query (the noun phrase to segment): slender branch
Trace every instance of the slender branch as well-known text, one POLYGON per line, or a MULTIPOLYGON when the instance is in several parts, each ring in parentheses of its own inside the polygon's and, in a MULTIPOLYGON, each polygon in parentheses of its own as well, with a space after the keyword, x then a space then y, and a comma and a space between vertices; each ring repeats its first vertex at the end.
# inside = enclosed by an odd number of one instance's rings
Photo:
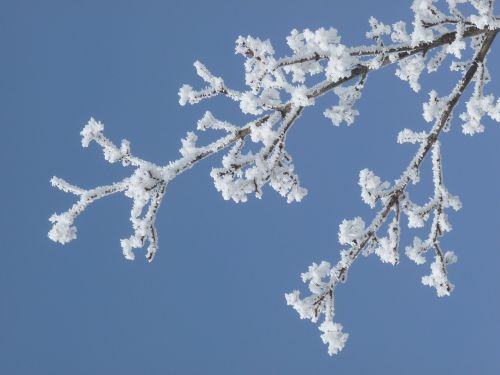
MULTIPOLYGON (((440 36, 431 42, 421 44, 415 47, 407 46, 396 48, 387 47, 382 53, 397 53, 397 57, 392 59, 388 56, 385 57, 381 64, 380 68, 385 67, 412 55, 422 52, 426 52, 430 50, 453 42, 457 32, 450 32, 440 36)), ((205 147, 192 161, 187 162, 181 159, 171 164, 179 167, 164 166, 169 169, 174 168, 176 175, 190 168, 195 164, 211 155, 228 147, 233 144, 238 140, 245 138, 251 132, 249 124, 245 127, 240 129, 238 133, 232 137, 229 137, 222 142, 215 142, 205 147)), ((379 69, 371 69, 364 65, 360 65, 352 69, 350 75, 333 82, 321 83, 310 89, 307 98, 317 98, 325 94, 330 92, 335 88, 359 76, 366 76, 368 73, 379 69)), ((476 27, 470 27, 464 33, 464 38, 476 36, 486 33, 496 33, 498 29, 492 31, 487 29, 479 29, 476 27)), ((276 69, 283 66, 297 64, 309 61, 324 59, 324 57, 317 55, 309 58, 302 58, 292 61, 279 63, 276 69)), ((292 103, 290 102, 276 109, 281 113, 283 117, 292 109, 292 103)), ((257 127, 264 123, 269 119, 270 115, 265 115, 255 122, 257 127)), ((354 56, 367 55, 376 53, 365 51, 363 52, 359 51, 352 54, 354 56)))
MULTIPOLYGON (((394 254, 389 257, 385 248, 375 250, 384 262, 397 263, 397 247, 400 233, 389 233, 389 239, 378 239, 377 234, 387 219, 391 211, 395 210, 395 226, 390 225, 389 230, 398 232, 398 228, 401 200, 405 201, 404 206, 407 210, 412 203, 406 200, 406 189, 418 171, 429 150, 435 148, 433 164, 435 195, 425 210, 434 210, 434 217, 430 237, 425 243, 416 242, 417 248, 410 254, 417 263, 425 262, 421 254, 431 246, 435 248, 436 258, 431 267, 431 275, 422 277, 422 283, 436 288, 438 296, 449 295, 454 286, 448 281, 446 265, 457 260, 452 252, 444 254, 440 247, 438 238, 446 228, 442 228, 441 223, 445 219, 443 209, 445 204, 443 194, 448 194, 443 186, 438 139, 447 124, 456 105, 467 87, 472 81, 484 61, 498 30, 494 30, 485 34, 481 45, 468 68, 449 96, 445 105, 426 138, 416 137, 421 144, 417 152, 396 184, 383 195, 377 193, 376 200, 381 200, 383 205, 365 230, 364 222, 359 218, 341 223, 339 238, 340 243, 350 243, 350 249, 341 251, 341 258, 332 269, 327 261, 319 265, 313 264, 307 273, 301 275, 304 282, 311 280, 309 285, 312 295, 303 299, 299 298, 299 292, 295 291, 286 295, 287 303, 295 308, 302 318, 308 318, 316 323, 320 314, 324 314, 325 319, 319 329, 325 333, 320 337, 329 345, 329 354, 335 354, 343 348, 348 335, 342 332, 342 325, 333 322, 334 312, 334 299, 328 300, 327 296, 334 296, 337 283, 346 281, 348 271, 362 252, 375 243, 383 247, 389 243, 394 254), (321 278, 329 278, 324 283, 321 278), (391 234, 395 240, 391 242, 391 234), (325 301, 331 302, 326 306, 325 301)), ((375 184, 382 185, 372 178, 371 185, 375 184)))
POLYGON ((252 122, 234 133, 225 137, 197 150, 196 154, 190 156, 186 158, 182 158, 170 163, 163 167, 164 173, 164 179, 169 182, 173 177, 178 175, 189 169, 199 162, 212 155, 232 145, 238 141, 243 139, 251 134, 251 124, 255 124, 256 127, 260 127, 269 119, 271 115, 266 115, 252 122))
POLYGON ((379 212, 360 241, 358 246, 350 251, 352 261, 354 261, 380 228, 387 217, 393 206, 397 204, 401 196, 411 180, 412 171, 418 170, 422 162, 430 150, 437 141, 443 129, 447 123, 451 115, 453 110, 466 88, 472 80, 480 64, 482 64, 498 31, 492 31, 487 34, 480 50, 473 60, 470 67, 455 88, 451 95, 445 110, 432 129, 425 142, 421 145, 419 150, 410 163, 391 194, 391 198, 379 212))
MULTIPOLYGON (((350 55, 354 57, 358 57, 378 55, 390 55, 397 54, 397 56, 386 56, 382 62, 381 67, 391 64, 412 55, 422 52, 427 53, 428 51, 444 45, 452 43, 456 37, 456 31, 452 31, 442 35, 430 42, 423 42, 416 46, 410 44, 400 45, 390 45, 382 47, 354 47, 350 48, 350 55)), ((281 68, 305 63, 315 61, 321 61, 329 58, 327 54, 321 55, 315 52, 312 56, 293 58, 285 58, 277 62, 275 66, 265 72, 265 74, 270 74, 281 68)), ((367 72, 368 68, 361 66, 352 70, 350 76, 335 82, 330 83, 331 87, 327 86, 324 92, 315 91, 310 97, 316 97, 345 82, 367 72)), ((492 31, 488 29, 480 29, 475 26, 470 26, 464 32, 463 38, 474 37, 492 31)), ((429 25, 429 27, 433 26, 437 26, 437 24, 429 25)), ((449 22, 453 24, 458 22, 449 22)), ((262 81, 263 75, 260 79, 262 81)), ((465 24, 470 25, 470 23, 465 24)))

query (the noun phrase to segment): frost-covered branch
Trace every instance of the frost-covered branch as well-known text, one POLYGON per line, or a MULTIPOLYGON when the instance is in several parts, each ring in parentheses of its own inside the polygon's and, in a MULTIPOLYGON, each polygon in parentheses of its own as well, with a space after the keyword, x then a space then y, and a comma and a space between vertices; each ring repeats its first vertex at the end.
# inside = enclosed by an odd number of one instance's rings
POLYGON ((286 41, 292 52, 289 56, 276 57, 270 41, 249 36, 237 38, 235 52, 244 57, 245 89, 236 90, 198 61, 194 63, 197 74, 207 84, 200 90, 184 84, 179 91, 179 103, 184 107, 221 94, 237 103, 243 114, 254 116, 253 120, 239 125, 218 119, 209 111, 197 123, 197 131, 211 130, 222 134, 218 139, 207 145, 198 145, 198 135, 190 131, 182 141, 179 158, 161 166, 132 155, 129 142, 124 139, 119 147, 104 136, 102 123, 91 119, 81 132, 83 148, 95 141, 103 150, 105 159, 111 163, 121 162, 123 166, 133 169, 129 177, 110 185, 89 189, 78 187, 56 177, 51 180, 54 187, 77 196, 78 201, 67 212, 52 215, 49 238, 64 244, 76 238, 75 219, 91 202, 118 192, 133 200, 130 216, 133 232, 129 238, 120 241, 126 259, 134 259, 134 249, 143 248, 148 242, 147 259, 152 260, 158 248, 158 236, 155 223, 160 205, 171 181, 203 159, 223 151, 222 166, 212 168, 211 174, 216 188, 227 201, 246 202, 252 193, 260 199, 267 184, 290 202, 301 201, 307 193, 295 171, 292 157, 286 149, 286 139, 293 126, 308 107, 315 106, 317 98, 332 93, 337 100, 322 112, 335 126, 353 124, 359 113, 356 106, 369 75, 388 65, 397 65, 396 76, 407 82, 415 92, 421 89, 419 78, 426 69, 428 73, 436 72, 450 56, 453 60, 449 68, 463 75, 449 96, 439 97, 436 91, 431 91, 423 112, 424 120, 434 124, 429 131, 401 130, 397 142, 416 144, 418 148, 406 169, 393 184, 384 182, 369 169, 361 170, 359 182, 363 201, 373 208, 380 207, 367 227, 361 217, 342 221, 339 230, 339 242, 346 247, 341 253, 341 260, 332 267, 329 262, 314 263, 301 278, 309 284, 310 295, 302 299, 298 290, 286 295, 287 302, 299 312, 300 316, 317 322, 322 315, 324 319, 319 327, 330 354, 335 354, 342 349, 347 339, 341 325, 334 321, 335 289, 339 282, 344 282, 351 266, 360 254, 369 255, 375 253, 384 263, 397 264, 399 260, 401 218, 406 215, 409 228, 422 227, 432 215, 432 221, 427 239, 414 238, 412 245, 406 246, 405 253, 418 264, 424 263, 427 250, 433 250, 435 254, 430 275, 423 278, 422 283, 436 288, 438 296, 449 295, 454 286, 448 281, 447 266, 457 260, 452 252, 441 250, 440 237, 451 228, 446 215, 446 208, 460 209, 460 200, 449 194, 444 184, 439 139, 442 133, 449 130, 453 111, 469 84, 474 83, 473 93, 466 103, 466 112, 461 114, 463 133, 471 135, 485 130, 481 120, 485 115, 500 122, 500 101, 483 91, 490 78, 486 63, 486 56, 500 27, 500 19, 493 14, 493 0, 447 0, 446 10, 438 9, 435 0, 414 0, 411 6, 414 16, 410 32, 402 21, 389 25, 370 17, 367 35, 370 45, 350 47, 342 43, 336 29, 292 30, 286 41), (434 193, 427 203, 419 205, 410 199, 409 186, 418 182, 421 164, 430 152, 432 157, 434 193), (461 9, 462 3, 469 3, 474 11, 467 13, 461 9), (466 58, 468 50, 472 51, 472 59, 466 58))
POLYGON ((65 192, 69 192, 79 197, 78 202, 73 205, 70 209, 63 214, 53 214, 49 219, 53 226, 48 235, 51 240, 64 244, 76 238, 76 228, 73 224, 78 215, 91 203, 106 196, 127 190, 128 180, 126 179, 108 186, 103 186, 88 190, 85 190, 72 185, 60 178, 54 177, 50 180, 53 186, 65 192))
POLYGON ((398 248, 399 244, 400 211, 407 215, 409 227, 422 227, 432 212, 434 217, 428 239, 424 241, 415 237, 412 245, 406 247, 405 251, 408 257, 418 264, 425 263, 424 253, 432 247, 435 251, 435 257, 431 267, 431 274, 422 278, 422 283, 435 288, 439 297, 449 295, 453 289, 453 285, 448 279, 447 266, 455 262, 457 258, 452 251, 443 252, 438 238, 444 233, 452 229, 444 209, 450 207, 457 211, 461 206, 459 199, 449 194, 443 182, 439 137, 449 124, 453 110, 468 85, 475 79, 476 89, 473 95, 477 93, 478 82, 484 79, 483 73, 485 59, 498 30, 494 30, 485 34, 468 69, 448 97, 437 99, 435 92, 431 92, 431 103, 424 105, 424 118, 429 121, 435 120, 434 125, 430 132, 415 133, 408 129, 403 130, 398 137, 399 143, 420 143, 419 148, 405 171, 392 187, 386 182, 382 183, 379 177, 369 170, 361 170, 360 177, 361 194, 364 202, 374 208, 378 201, 382 206, 368 228, 360 217, 350 220, 344 220, 339 227, 339 242, 349 247, 341 251, 341 259, 332 268, 329 262, 322 261, 319 267, 315 262, 302 277, 304 282, 309 282, 310 295, 301 300, 298 289, 286 295, 287 303, 297 310, 301 318, 317 322, 322 313, 325 320, 319 327, 322 339, 328 346, 329 355, 337 354, 344 346, 348 335, 342 332, 342 325, 334 321, 334 299, 336 286, 346 281, 349 269, 361 253, 365 255, 377 254, 384 263, 398 264, 399 260, 398 248), (419 169, 428 152, 432 151, 434 195, 426 205, 420 207, 411 201, 407 190, 410 182, 417 183, 419 179, 419 169), (388 225, 386 236, 380 237, 379 232, 392 213, 393 220, 388 225))

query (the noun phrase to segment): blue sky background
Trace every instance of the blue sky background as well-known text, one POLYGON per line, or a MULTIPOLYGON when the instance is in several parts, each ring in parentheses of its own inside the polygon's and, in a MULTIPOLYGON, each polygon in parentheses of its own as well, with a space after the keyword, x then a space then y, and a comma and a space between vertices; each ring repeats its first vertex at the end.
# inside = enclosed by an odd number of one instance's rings
MULTIPOLYGON (((500 126, 486 119, 487 132, 474 138, 463 136, 457 123, 443 138, 444 174, 449 190, 461 197, 464 207, 449 217, 455 229, 442 240, 443 248, 456 251, 460 262, 450 267, 450 277, 457 287, 450 298, 439 299, 433 290, 420 284, 421 276, 429 273, 429 263, 419 267, 404 257, 397 268, 379 262, 375 257, 363 258, 353 267, 347 284, 338 289, 337 318, 351 335, 347 346, 338 357, 329 358, 316 325, 298 319, 297 313, 285 305, 284 293, 303 286, 299 276, 312 261, 338 260, 337 228, 340 220, 361 215, 367 222, 374 214, 361 202, 357 178, 360 169, 369 168, 387 180, 397 178, 415 150, 413 145, 396 145, 396 132, 405 127, 419 130, 428 127, 421 117, 421 104, 432 87, 446 95, 458 77, 445 71, 422 78, 423 90, 417 95, 394 75, 394 67, 370 75, 358 109, 362 114, 351 128, 334 128, 320 113, 337 100, 328 96, 306 111, 288 136, 288 147, 304 185, 311 193, 302 203, 289 205, 273 191, 266 189, 263 199, 237 205, 223 200, 209 178, 210 167, 220 165, 220 155, 205 161, 170 184, 158 218, 161 251, 150 265, 138 251, 134 263, 123 259, 118 239, 128 237, 130 200, 117 195, 92 205, 78 220, 79 238, 65 247, 48 241, 49 215, 69 209, 75 198, 50 187, 49 180, 54 174, 86 188, 109 183, 131 172, 119 166, 108 165, 97 146, 81 149, 79 131, 91 116, 103 122, 111 140, 130 139, 135 154, 159 164, 177 158, 180 140, 208 108, 219 118, 244 123, 236 105, 219 98, 196 106, 179 107, 177 92, 182 83, 202 87, 191 64, 198 58, 235 89, 243 86, 243 60, 232 52, 238 34, 270 38, 279 54, 287 53, 285 38, 292 28, 337 27, 346 44, 361 44, 371 15, 387 23, 410 19, 410 1, 378 0, 324 1, 211 1, 179 2, 155 1, 43 1, 3 0, 0 5, 0 105, 2 180, 0 287, 0 374, 302 374, 307 373, 370 374, 489 374, 500 373, 500 322, 499 169, 498 165, 500 126)), ((488 90, 500 95, 499 40, 489 58, 493 80, 488 90)), ((431 189, 430 174, 424 171, 421 189, 413 193, 425 200, 431 189)), ((416 233, 405 229, 402 241, 403 248, 416 233)))

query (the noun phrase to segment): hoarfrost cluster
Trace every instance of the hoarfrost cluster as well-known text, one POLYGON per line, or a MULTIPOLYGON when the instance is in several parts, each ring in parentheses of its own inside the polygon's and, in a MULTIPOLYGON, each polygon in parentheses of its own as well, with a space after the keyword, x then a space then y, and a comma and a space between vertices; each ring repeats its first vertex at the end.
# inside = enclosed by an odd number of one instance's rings
POLYGON ((227 201, 246 202, 251 194, 260 199, 267 184, 290 202, 299 202, 308 194, 295 171, 292 157, 286 149, 287 134, 306 108, 315 105, 317 98, 332 93, 338 98, 322 113, 336 126, 353 124, 360 112, 355 108, 369 74, 385 66, 396 64, 395 74, 415 91, 421 90, 420 77, 424 72, 433 73, 451 59, 450 70, 459 72, 460 78, 449 94, 440 95, 434 90, 429 91, 429 101, 423 104, 423 119, 432 125, 425 130, 402 129, 396 141, 413 145, 416 150, 407 167, 392 183, 384 181, 371 170, 363 169, 358 176, 362 200, 372 209, 378 209, 371 221, 358 217, 343 220, 339 226, 340 260, 335 264, 326 261, 311 264, 301 280, 308 285, 309 294, 303 298, 297 289, 286 295, 286 300, 298 313, 300 317, 318 323, 322 341, 327 345, 330 356, 343 349, 349 335, 335 319, 335 288, 347 280, 348 271, 360 255, 376 254, 382 262, 397 265, 400 260, 400 232, 405 220, 409 228, 429 227, 426 239, 415 236, 404 252, 415 264, 425 264, 429 252, 434 253, 429 275, 422 277, 422 283, 435 289, 438 296, 448 296, 454 288, 448 277, 448 266, 458 260, 454 252, 442 250, 441 237, 452 228, 447 216, 447 209, 460 210, 460 200, 449 192, 444 182, 440 147, 442 133, 450 130, 453 111, 470 84, 474 89, 466 104, 466 112, 459 115, 463 134, 471 135, 485 131, 484 116, 500 122, 500 100, 485 92, 485 86, 491 79, 488 72, 486 56, 500 27, 500 19, 493 14, 493 0, 414 0, 411 8, 415 18, 410 26, 401 21, 388 25, 371 17, 366 35, 370 45, 351 47, 344 45, 336 29, 292 30, 286 41, 291 50, 290 56, 276 57, 271 42, 250 36, 237 38, 235 52, 243 57, 246 89, 240 91, 229 88, 221 77, 214 76, 200 61, 194 63, 197 74, 206 84, 200 90, 186 84, 179 89, 179 103, 183 106, 221 95, 237 103, 242 113, 256 116, 245 124, 232 124, 207 111, 197 124, 197 131, 215 130, 224 132, 220 138, 207 145, 198 145, 198 135, 190 131, 181 141, 180 158, 165 165, 157 165, 132 154, 130 143, 124 139, 118 147, 104 136, 104 125, 92 118, 81 132, 83 148, 94 142, 102 148, 106 160, 133 169, 129 177, 109 185, 88 189, 77 187, 55 176, 51 179, 53 186, 75 195, 78 201, 66 212, 52 215, 49 239, 64 244, 77 238, 76 219, 92 202, 112 194, 121 193, 132 200, 130 216, 132 235, 120 242, 126 259, 134 259, 134 250, 148 245, 146 255, 150 262, 158 250, 158 236, 155 224, 156 216, 170 181, 202 160, 216 153, 225 152, 220 166, 213 168, 210 174, 216 188, 227 201), (429 154, 432 160, 433 194, 422 206, 411 200, 409 188, 420 181, 420 167, 429 154))

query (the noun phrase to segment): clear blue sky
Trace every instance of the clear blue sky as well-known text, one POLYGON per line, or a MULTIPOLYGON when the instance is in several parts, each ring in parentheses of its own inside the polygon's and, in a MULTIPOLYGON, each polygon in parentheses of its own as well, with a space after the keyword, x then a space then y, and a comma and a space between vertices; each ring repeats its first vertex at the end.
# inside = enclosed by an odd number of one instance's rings
MULTIPOLYGON (((0 269, 0 374, 288 374, 438 374, 500 374, 500 317, 499 152, 500 126, 488 120, 486 133, 472 138, 461 135, 457 122, 443 138, 444 173, 449 190, 462 198, 463 210, 449 215, 455 229, 442 240, 444 249, 455 250, 460 262, 450 267, 450 277, 457 287, 451 297, 439 299, 433 290, 420 284, 421 276, 429 273, 428 264, 419 267, 405 258, 396 269, 373 258, 361 259, 337 294, 337 317, 351 335, 345 350, 334 359, 328 356, 316 325, 298 319, 297 313, 285 305, 284 293, 303 286, 298 275, 313 261, 338 260, 337 228, 340 220, 361 215, 367 222, 373 215, 361 201, 357 181, 358 170, 369 167, 388 180, 396 179, 415 150, 413 145, 396 145, 396 134, 404 127, 420 130, 427 126, 421 116, 421 104, 432 87, 445 95, 457 77, 445 72, 422 79, 423 91, 417 95, 388 68, 370 76, 358 108, 362 114, 351 128, 334 128, 320 113, 337 99, 326 96, 304 114, 288 136, 288 147, 304 185, 311 193, 302 203, 289 205, 273 191, 266 189, 263 199, 237 205, 223 200, 214 188, 208 172, 220 163, 220 155, 207 160, 172 182, 158 217, 160 251, 151 265, 139 253, 134 263, 123 259, 118 239, 128 237, 130 200, 116 196, 93 205, 78 220, 79 238, 65 247, 47 240, 50 214, 67 210, 74 197, 51 188, 48 180, 55 174, 85 188, 110 183, 129 171, 106 163, 99 148, 81 149, 79 131, 91 116, 105 123, 107 135, 115 141, 128 138, 136 155, 161 164, 177 157, 180 140, 208 108, 219 118, 242 122, 235 105, 219 98, 194 107, 179 107, 177 93, 183 82, 200 87, 192 65, 197 58, 236 89, 243 86, 242 58, 233 53, 236 36, 249 34, 271 39, 276 50, 287 54, 285 39, 291 29, 335 26, 349 45, 363 43, 370 15, 388 23, 410 19, 410 1, 381 0, 237 1, 41 1, 3 0, 0 5, 0 107, 2 176, 0 221, 2 238, 0 269)), ((500 43, 497 39, 489 59, 493 82, 488 89, 500 95, 500 43)), ((429 174, 425 171, 419 197, 430 191, 429 174)), ((402 247, 416 234, 405 229, 402 247)))

